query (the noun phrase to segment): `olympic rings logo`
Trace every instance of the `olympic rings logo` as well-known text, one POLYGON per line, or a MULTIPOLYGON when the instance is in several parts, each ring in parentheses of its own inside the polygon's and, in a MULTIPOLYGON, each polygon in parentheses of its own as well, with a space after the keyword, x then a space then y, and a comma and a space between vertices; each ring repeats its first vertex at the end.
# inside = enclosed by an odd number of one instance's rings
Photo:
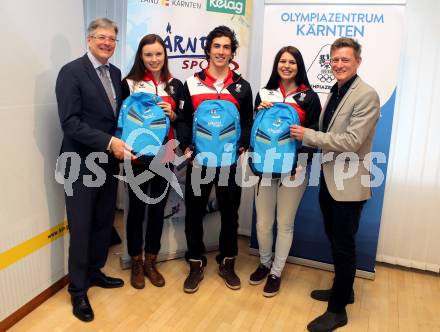
POLYGON ((334 80, 334 76, 330 74, 318 74, 317 76, 318 80, 319 80, 324 83, 324 82, 329 83, 334 80))

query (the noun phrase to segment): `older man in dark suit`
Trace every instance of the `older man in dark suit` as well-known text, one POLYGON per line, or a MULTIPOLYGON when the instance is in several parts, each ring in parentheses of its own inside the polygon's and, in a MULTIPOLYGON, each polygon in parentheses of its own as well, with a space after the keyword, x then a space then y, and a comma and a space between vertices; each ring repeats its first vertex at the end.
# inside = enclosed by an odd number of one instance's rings
POLYGON ((347 323, 346 305, 354 302, 353 286, 356 268, 356 254, 355 237, 358 229, 361 212, 365 202, 371 197, 370 178, 370 163, 368 156, 372 148, 372 143, 380 111, 379 97, 375 90, 363 81, 357 74, 357 70, 361 63, 361 46, 355 40, 348 38, 339 38, 331 45, 331 67, 337 82, 332 88, 331 92, 320 118, 320 131, 292 125, 291 134, 297 139, 302 140, 304 145, 322 148, 323 158, 319 199, 324 221, 325 231, 331 245, 335 274, 332 289, 316 290, 311 293, 312 298, 322 301, 328 301, 328 307, 326 312, 311 322, 307 327, 309 331, 316 332, 331 331, 347 323))
POLYGON ((56 94, 60 121, 64 136, 61 149, 61 157, 69 155, 70 159, 64 172, 65 179, 73 172, 79 175, 72 185, 72 192, 66 192, 66 208, 70 234, 69 258, 68 263, 70 283, 68 289, 71 296, 74 316, 83 321, 91 321, 95 317, 86 293, 90 286, 109 288, 123 287, 122 279, 108 277, 100 271, 106 261, 115 211, 117 180, 114 175, 118 173, 119 167, 117 159, 132 158, 128 145, 113 136, 117 122, 117 113, 121 103, 121 91, 120 87, 121 75, 120 70, 108 62, 115 49, 118 29, 115 23, 103 17, 90 23, 87 36, 88 52, 82 57, 67 64, 60 70, 56 83, 56 94), (74 169, 79 167, 79 171, 74 169))

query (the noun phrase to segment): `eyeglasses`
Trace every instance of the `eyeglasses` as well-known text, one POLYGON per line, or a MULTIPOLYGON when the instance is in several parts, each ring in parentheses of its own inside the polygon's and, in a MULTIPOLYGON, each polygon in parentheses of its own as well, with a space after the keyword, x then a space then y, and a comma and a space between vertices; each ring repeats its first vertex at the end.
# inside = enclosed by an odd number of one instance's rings
POLYGON ((91 35, 90 37, 96 39, 101 42, 110 41, 108 42, 114 43, 118 42, 118 39, 115 38, 102 35, 95 36, 91 35))

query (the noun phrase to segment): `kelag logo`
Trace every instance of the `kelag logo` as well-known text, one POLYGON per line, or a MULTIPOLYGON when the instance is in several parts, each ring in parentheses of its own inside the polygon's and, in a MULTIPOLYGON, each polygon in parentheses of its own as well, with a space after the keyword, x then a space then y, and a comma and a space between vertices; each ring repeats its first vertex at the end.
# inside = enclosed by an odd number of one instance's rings
POLYGON ((240 15, 245 15, 246 0, 207 0, 207 11, 211 11, 231 14, 240 15))

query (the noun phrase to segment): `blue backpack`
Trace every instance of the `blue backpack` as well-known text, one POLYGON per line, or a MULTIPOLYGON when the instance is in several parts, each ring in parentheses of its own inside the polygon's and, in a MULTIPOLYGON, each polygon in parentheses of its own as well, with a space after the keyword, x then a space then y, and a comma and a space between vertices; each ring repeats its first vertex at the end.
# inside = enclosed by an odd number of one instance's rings
POLYGON ((160 97, 154 94, 142 92, 135 92, 125 99, 122 105, 118 120, 116 135, 133 148, 133 153, 148 157, 153 157, 158 154, 162 145, 166 143, 170 126, 170 122, 168 117, 157 103, 163 100, 160 97))
POLYGON ((224 100, 207 100, 202 102, 194 113, 193 124, 193 144, 195 148, 195 158, 200 165, 211 167, 229 166, 237 162, 238 154, 238 143, 241 134, 240 123, 240 115, 236 107, 232 102, 224 100))
POLYGON ((254 174, 259 175, 268 174, 272 173, 272 177, 281 177, 282 174, 289 174, 293 169, 297 159, 297 150, 299 143, 290 137, 290 126, 296 124, 301 124, 296 110, 291 106, 284 103, 274 103, 272 107, 260 110, 257 114, 252 127, 250 141, 250 151, 254 153, 250 161, 250 167, 254 174))

